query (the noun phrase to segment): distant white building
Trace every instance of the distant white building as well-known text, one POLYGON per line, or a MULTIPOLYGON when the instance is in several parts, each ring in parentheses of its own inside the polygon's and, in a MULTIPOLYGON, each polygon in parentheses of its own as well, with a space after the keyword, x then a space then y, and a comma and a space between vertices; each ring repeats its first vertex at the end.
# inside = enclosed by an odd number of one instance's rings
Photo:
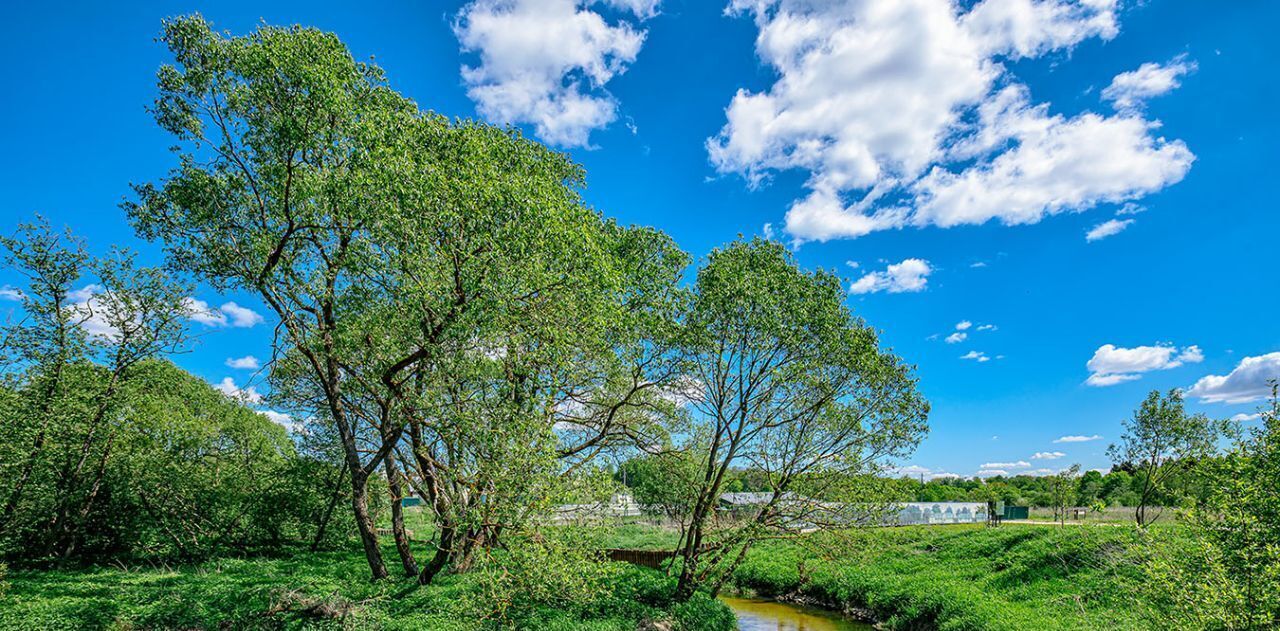
POLYGON ((607 502, 580 504, 567 504, 556 506, 552 519, 558 522, 568 522, 580 519, 595 518, 611 518, 640 516, 642 512, 638 503, 636 503, 631 495, 626 493, 614 493, 607 502))
POLYGON ((729 509, 737 509, 763 505, 771 501, 774 495, 772 492, 733 492, 729 493, 722 493, 719 498, 719 507, 729 509))
POLYGON ((897 516, 897 525, 957 524, 962 523, 984 523, 987 519, 987 504, 978 502, 916 502, 900 504, 897 516))

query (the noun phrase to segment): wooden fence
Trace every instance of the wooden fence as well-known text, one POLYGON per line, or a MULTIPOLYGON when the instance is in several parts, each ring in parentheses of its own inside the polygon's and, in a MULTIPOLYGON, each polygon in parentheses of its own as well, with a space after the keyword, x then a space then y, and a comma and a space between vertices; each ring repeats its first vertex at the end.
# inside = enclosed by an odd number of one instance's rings
POLYGON ((670 550, 617 549, 605 549, 604 553, 610 561, 619 562, 626 562, 645 567, 656 569, 661 569, 663 562, 673 557, 675 553, 670 550))

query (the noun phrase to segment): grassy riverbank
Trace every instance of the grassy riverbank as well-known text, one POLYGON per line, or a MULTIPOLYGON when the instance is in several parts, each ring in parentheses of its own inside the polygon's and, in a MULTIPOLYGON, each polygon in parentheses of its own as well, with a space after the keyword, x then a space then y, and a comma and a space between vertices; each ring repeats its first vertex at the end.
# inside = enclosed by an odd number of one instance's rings
MULTIPOLYGON (((527 629, 617 631, 634 629, 644 621, 670 620, 674 629, 725 630, 733 625, 725 607, 702 596, 685 606, 670 603, 671 580, 654 571, 612 563, 603 589, 589 602, 568 606, 554 602, 516 603, 498 615, 492 585, 480 575, 442 576, 433 586, 419 587, 407 579, 369 583, 363 557, 354 550, 253 559, 219 559, 195 566, 172 568, 105 568, 59 571, 10 570, 8 591, 0 591, 0 629, 308 629, 313 628, 462 630, 507 627, 527 629)), ((861 611, 890 629, 1000 630, 1005 629, 1109 629, 1113 631, 1150 628, 1137 587, 1141 578, 1136 563, 1146 537, 1127 525, 1042 526, 1008 525, 995 529, 973 526, 883 528, 857 532, 836 542, 824 536, 758 545, 733 577, 737 590, 861 611)), ((661 549, 673 544, 672 532, 632 523, 612 529, 606 540, 610 546, 661 549)))
POLYGON ((195 566, 171 568, 101 568, 61 571, 9 571, 7 590, 0 594, 0 630, 92 629, 386 629, 458 631, 492 628, 604 631, 634 630, 642 621, 669 620, 673 629, 721 631, 732 627, 732 614, 722 605, 703 596, 682 606, 670 603, 671 584, 656 572, 619 564, 593 602, 566 607, 547 603, 512 608, 501 615, 495 614, 492 591, 478 575, 443 576, 430 587, 419 587, 410 580, 370 582, 362 555, 352 552, 305 554, 280 558, 220 559, 195 566))
POLYGON ((737 587, 769 596, 799 597, 831 606, 862 610, 890 629, 935 628, 953 630, 1043 629, 1150 629, 1136 594, 1138 575, 1133 556, 1141 549, 1139 533, 1127 526, 1073 526, 1008 525, 993 529, 976 526, 910 527, 861 531, 834 548, 820 545, 820 541, 766 544, 753 551, 734 576, 737 587), (836 562, 823 560, 822 550, 838 550, 836 562))

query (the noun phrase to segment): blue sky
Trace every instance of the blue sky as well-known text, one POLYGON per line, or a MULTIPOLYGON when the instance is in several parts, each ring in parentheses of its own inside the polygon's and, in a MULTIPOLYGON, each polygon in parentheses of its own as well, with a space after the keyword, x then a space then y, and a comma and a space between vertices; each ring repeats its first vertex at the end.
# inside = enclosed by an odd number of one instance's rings
MULTIPOLYGON (((398 89, 436 112, 514 124, 569 152, 588 169, 587 201, 625 222, 658 226, 696 256, 739 235, 769 234, 794 246, 802 265, 835 269, 850 280, 850 307, 883 333, 883 343, 915 365, 932 406, 931 433, 905 470, 930 474, 1008 471, 1107 466, 1105 446, 1149 389, 1190 388, 1192 408, 1221 416, 1252 413, 1266 378, 1280 375, 1280 338, 1273 244, 1280 222, 1274 199, 1278 89, 1272 63, 1279 51, 1269 27, 1280 20, 1280 5, 1259 0, 1224 3, 998 0, 953 4, 940 0, 733 0, 477 0, 473 2, 374 2, 248 2, 10 3, 0 12, 0 51, 11 63, 0 107, 7 151, 0 153, 0 228, 8 231, 37 212, 84 235, 97 252, 116 244, 132 246, 157 263, 156 249, 135 239, 117 206, 131 183, 157 180, 173 163, 171 143, 143 110, 154 96, 154 71, 167 57, 154 39, 165 16, 200 11, 220 28, 241 34, 261 23, 310 25, 337 33, 360 58, 374 57, 398 89)), ((269 323, 237 327, 234 307, 193 324, 201 342, 176 361, 211 382, 250 386, 253 371, 226 366, 228 358, 269 356, 269 323)), ((218 308, 228 302, 262 311, 253 297, 201 290, 194 297, 218 308)), ((18 282, 12 273, 0 270, 0 286, 18 282)))

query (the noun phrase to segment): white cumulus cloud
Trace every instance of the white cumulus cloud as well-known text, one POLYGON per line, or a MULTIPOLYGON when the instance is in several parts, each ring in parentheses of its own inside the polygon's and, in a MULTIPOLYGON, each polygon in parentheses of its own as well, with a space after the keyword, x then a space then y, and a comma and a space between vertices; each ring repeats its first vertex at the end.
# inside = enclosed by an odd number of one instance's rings
POLYGON ((1015 81, 1004 62, 1068 49, 1088 38, 1110 39, 1118 33, 1115 0, 985 0, 969 5, 938 0, 732 0, 731 12, 752 15, 757 26, 756 53, 778 76, 765 91, 738 90, 728 106, 724 128, 706 142, 709 155, 718 172, 742 174, 753 186, 784 170, 807 172, 806 193, 788 209, 784 226, 797 242, 858 237, 874 231, 910 226, 952 226, 996 220, 1006 224, 1033 223, 1056 213, 1082 211, 1102 203, 1129 201, 1181 180, 1194 157, 1183 143, 1154 136, 1158 124, 1129 111, 1108 117, 1088 112, 1069 118, 1048 113, 1048 104, 1032 104, 1027 87, 1015 81))
POLYGON ((234 302, 226 302, 221 307, 215 308, 205 301, 190 297, 186 297, 183 302, 187 315, 190 320, 212 327, 218 327, 229 326, 241 328, 248 328, 264 322, 263 316, 249 308, 243 307, 234 302))
POLYGON ((954 473, 933 470, 929 468, 914 464, 894 468, 890 470, 892 474, 899 477, 924 478, 929 480, 938 479, 959 478, 960 476, 954 473))
POLYGON ((1198 380, 1187 392, 1188 396, 1198 397, 1206 402, 1242 403, 1263 399, 1271 394, 1271 382, 1280 380, 1280 351, 1257 356, 1245 357, 1228 375, 1208 375, 1198 380))
POLYGON ((1045 105, 1030 106, 1023 87, 1009 87, 1001 94, 1012 94, 995 102, 1000 109, 990 114, 989 137, 978 137, 973 147, 978 154, 1012 140, 1016 145, 988 161, 956 172, 937 166, 913 186, 918 206, 910 219, 913 224, 945 227, 979 224, 994 220, 1006 225, 1035 224, 1047 216, 1090 209, 1102 203, 1118 203, 1152 193, 1182 179, 1195 158, 1182 141, 1168 141, 1151 135, 1157 124, 1132 115, 1105 117, 1088 112, 1069 119, 1048 113, 1045 105))
POLYGON ((295 419, 292 415, 271 410, 260 410, 259 413, 265 416, 270 420, 284 427, 291 432, 298 432, 302 427, 302 422, 295 419))
POLYGON ((959 358, 969 360, 973 360, 979 363, 984 363, 990 361, 991 358, 984 353, 984 352, 972 350, 959 358))
POLYGON ((885 270, 870 272, 853 282, 849 291, 856 294, 864 294, 885 291, 891 293, 916 292, 922 291, 926 288, 928 277, 933 270, 927 261, 915 258, 908 258, 899 263, 888 265, 885 270))
POLYGON ((227 396, 242 403, 251 404, 259 404, 263 402, 264 398, 262 394, 257 391, 255 387, 251 386, 242 388, 236 385, 234 381, 231 377, 225 377, 213 387, 227 396))
POLYGON ((949 344, 953 344, 963 342, 967 337, 967 333, 958 331, 949 335, 945 338, 945 342, 949 344))
POLYGON ((252 327, 263 322, 264 318, 256 312, 248 308, 242 307, 234 302, 227 302, 222 305, 220 309, 227 317, 231 326, 245 328, 252 327))
POLYGON ((258 359, 251 355, 238 358, 228 358, 225 363, 229 367, 234 369, 255 370, 260 369, 260 363, 258 359))
POLYGON ((1164 370, 1178 367, 1188 363, 1197 363, 1203 360, 1203 354, 1198 346, 1193 345, 1180 349, 1174 346, 1162 344, 1129 348, 1118 347, 1112 344, 1105 344, 1098 348, 1086 366, 1091 374, 1086 381, 1086 385, 1102 387, 1139 379, 1142 373, 1158 370, 1164 370))
POLYGON ((211 306, 205 301, 190 297, 183 300, 183 302, 189 318, 194 321, 209 326, 225 326, 227 323, 227 316, 217 309, 211 306))
MULTIPOLYGON (((478 54, 479 64, 463 66, 461 73, 468 94, 483 117, 498 124, 532 123, 538 137, 551 144, 566 146, 586 146, 592 130, 605 127, 616 119, 617 102, 604 88, 607 83, 634 62, 643 44, 646 33, 624 18, 612 24, 591 8, 591 0, 475 0, 461 9, 453 29, 464 51, 478 54)), ((658 0, 609 0, 607 4, 642 19, 656 14, 658 0)))

